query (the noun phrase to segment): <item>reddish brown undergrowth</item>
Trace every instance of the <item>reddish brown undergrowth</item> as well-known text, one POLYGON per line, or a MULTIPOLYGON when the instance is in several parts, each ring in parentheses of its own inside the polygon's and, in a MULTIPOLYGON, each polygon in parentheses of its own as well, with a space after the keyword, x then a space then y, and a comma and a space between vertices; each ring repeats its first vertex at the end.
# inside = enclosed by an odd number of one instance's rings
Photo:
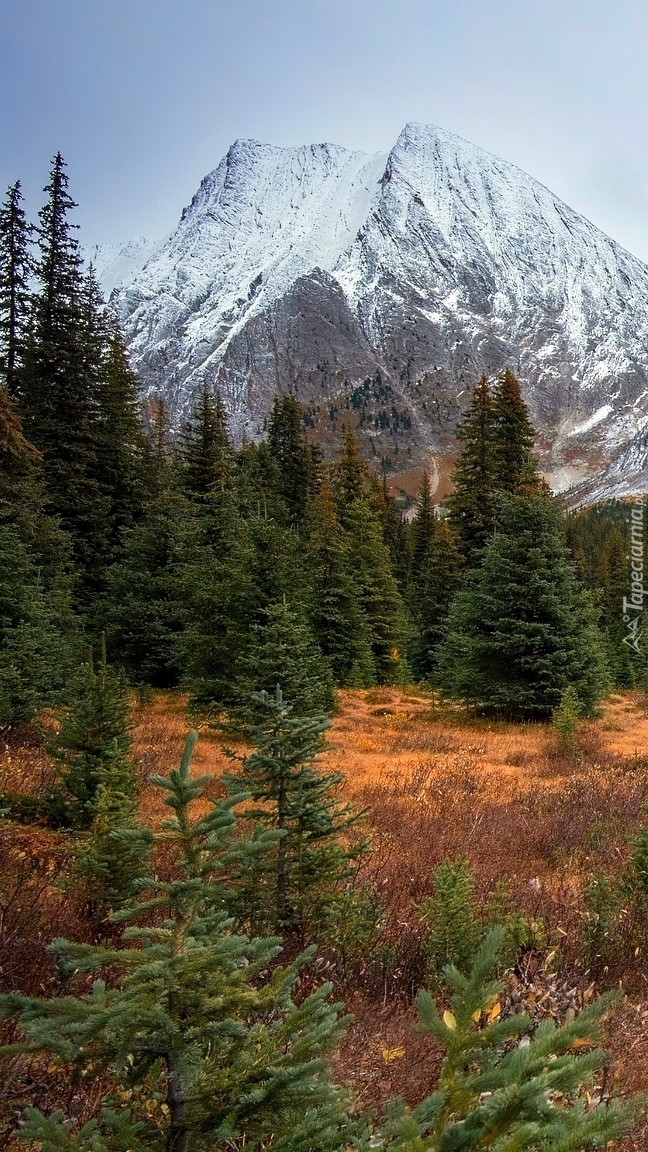
MULTIPOLYGON (((433 1043, 414 1031, 413 996, 425 977, 427 930, 418 908, 431 891, 434 871, 445 858, 467 857, 473 872, 478 911, 484 909, 498 881, 505 879, 511 900, 538 928, 538 945, 555 951, 560 980, 582 991, 594 978, 597 990, 620 983, 629 996, 608 1025, 617 1081, 623 1092, 648 1089, 648 995, 644 940, 629 932, 627 945, 592 974, 583 947, 587 913, 583 890, 593 874, 622 875, 629 854, 628 839, 642 819, 642 805, 648 794, 648 710, 644 697, 628 694, 613 696, 599 720, 580 724, 578 761, 560 752, 550 724, 507 725, 471 717, 414 692, 385 689, 342 692, 321 767, 344 772, 343 793, 366 812, 365 828, 370 848, 355 883, 371 895, 377 923, 365 960, 341 968, 330 961, 311 974, 333 975, 355 1019, 337 1056, 337 1074, 352 1082, 362 1102, 380 1112, 385 1100, 396 1093, 413 1103, 433 1087, 440 1056, 433 1043)), ((82 910, 63 883, 75 838, 40 827, 5 822, 0 831, 4 870, 0 902, 0 979, 3 988, 48 995, 63 991, 45 946, 54 936, 89 937, 82 910)), ((141 814, 150 827, 168 814, 161 792, 150 784, 150 776, 175 766, 191 723, 179 693, 159 693, 151 703, 134 709, 134 750, 141 763, 141 814)), ((1 789, 27 792, 44 787, 50 770, 35 732, 16 733, 3 749, 1 789)), ((29 1099, 67 1101, 82 1115, 93 1102, 75 1100, 73 1086, 52 1083, 45 1063, 22 1068, 13 1090, 0 1083, 5 1102, 29 1099)), ((213 773, 214 787, 230 763, 221 752, 221 738, 205 724, 193 760, 194 774, 213 773)), ((624 1152, 648 1146, 645 1130, 624 1144, 624 1152)))

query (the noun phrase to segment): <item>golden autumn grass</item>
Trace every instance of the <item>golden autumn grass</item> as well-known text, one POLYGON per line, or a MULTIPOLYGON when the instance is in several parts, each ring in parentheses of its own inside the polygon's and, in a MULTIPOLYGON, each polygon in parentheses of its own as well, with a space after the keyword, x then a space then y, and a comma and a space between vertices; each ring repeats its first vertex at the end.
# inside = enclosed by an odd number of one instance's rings
MULTIPOLYGON (((505 876, 513 901, 544 928, 544 939, 558 947, 561 968, 574 983, 591 979, 580 958, 585 910, 583 891, 587 878, 598 870, 619 874, 628 855, 628 838, 642 818, 642 803, 648 795, 648 707, 640 694, 612 695, 600 719, 579 725, 580 761, 559 752, 551 725, 488 723, 439 704, 417 691, 379 689, 341 692, 321 767, 345 774, 341 794, 366 811, 365 825, 370 847, 357 882, 377 893, 383 918, 379 946, 400 958, 382 973, 378 964, 342 984, 354 1020, 337 1057, 337 1074, 352 1083, 363 1102, 379 1110, 386 1098, 398 1093, 413 1102, 432 1088, 440 1056, 431 1042, 413 1031, 412 997, 423 977, 422 924, 416 908, 430 892, 433 873, 443 858, 466 855, 474 872, 477 898, 483 905, 499 879, 505 876)), ((17 880, 0 909, 0 960, 4 985, 43 992, 55 989, 55 978, 45 950, 47 941, 56 934, 82 935, 84 928, 71 895, 56 885, 68 862, 70 839, 41 829, 10 824, 3 831, 6 857, 17 880)), ((597 974, 599 987, 620 982, 629 995, 608 1026, 620 1090, 648 1089, 648 976, 642 950, 597 974)), ((148 778, 176 766, 190 723, 181 694, 160 692, 148 705, 134 707, 134 749, 142 768, 142 819, 153 826, 166 814, 162 796, 148 778)), ((1 787, 25 790, 41 785, 49 770, 41 749, 27 739, 4 748, 1 787)), ((218 777, 232 765, 223 755, 220 736, 204 724, 194 757, 193 772, 218 777)), ((648 1129, 622 1145, 627 1152, 648 1146, 648 1129)))

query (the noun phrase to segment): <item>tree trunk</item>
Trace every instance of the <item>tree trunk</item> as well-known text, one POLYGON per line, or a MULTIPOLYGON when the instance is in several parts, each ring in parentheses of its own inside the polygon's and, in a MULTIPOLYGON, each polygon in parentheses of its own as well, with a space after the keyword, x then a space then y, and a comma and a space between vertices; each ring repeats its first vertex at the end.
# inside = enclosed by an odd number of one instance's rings
POLYGON ((167 1100, 170 1116, 170 1126, 166 1143, 166 1152, 188 1152, 189 1142, 189 1129, 186 1122, 187 1100, 184 1087, 178 1075, 173 1070, 169 1070, 168 1077, 167 1100))
MULTIPOLYGON (((287 913, 287 868, 286 837, 282 836, 278 843, 277 856, 277 917, 279 925, 284 925, 287 913)), ((283 772, 280 779, 278 794, 278 812, 277 826, 280 831, 285 828, 286 808, 286 785, 285 776, 283 772)))

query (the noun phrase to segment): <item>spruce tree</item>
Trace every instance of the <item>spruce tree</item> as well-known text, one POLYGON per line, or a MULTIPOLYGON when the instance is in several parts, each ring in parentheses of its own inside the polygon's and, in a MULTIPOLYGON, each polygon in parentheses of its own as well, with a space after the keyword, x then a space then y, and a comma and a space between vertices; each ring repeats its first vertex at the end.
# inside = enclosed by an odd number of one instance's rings
POLYGON ((589 598, 577 588, 574 570, 562 539, 560 512, 553 500, 544 495, 501 497, 500 528, 485 551, 481 568, 455 600, 449 618, 447 635, 439 655, 442 685, 449 695, 480 707, 496 710, 505 715, 547 717, 559 703, 564 689, 574 687, 584 714, 590 715, 608 683, 600 637, 589 598))
POLYGON ((276 685, 280 685, 282 692, 300 718, 330 712, 334 705, 333 680, 330 667, 314 637, 302 611, 291 609, 283 600, 278 603, 270 604, 260 613, 261 621, 252 626, 249 645, 240 662, 235 691, 236 702, 230 713, 235 723, 246 728, 257 719, 259 694, 273 692, 276 685))
POLYGON ((413 675, 418 679, 436 681, 438 671, 438 652, 446 634, 449 616, 453 600, 464 582, 465 574, 463 560, 459 552, 454 534, 447 520, 440 519, 435 522, 434 531, 429 547, 425 565, 421 570, 410 594, 410 610, 415 626, 415 633, 412 643, 411 661, 413 675))
POLYGON ((71 607, 71 583, 69 575, 69 543, 56 522, 44 512, 40 476, 40 455, 24 436, 20 420, 8 392, 0 388, 0 725, 32 719, 42 707, 55 703, 75 658, 76 624, 71 607))
MULTIPOLYGON (((141 516, 143 497, 145 442, 139 405, 139 382, 129 364, 123 336, 116 318, 107 312, 103 317, 99 360, 97 365, 95 391, 96 427, 94 431, 96 477, 103 499, 109 501, 109 518, 107 527, 107 563, 117 560, 121 552, 124 533, 135 525, 141 516)), ((92 291, 93 272, 88 274, 89 285, 92 291)), ((98 306, 103 309, 103 302, 99 296, 98 306)))
MULTIPOLYGON (((37 290, 33 300, 33 320, 25 353, 25 364, 20 376, 20 403, 27 437, 42 454, 44 483, 50 507, 71 537, 75 558, 83 575, 94 572, 105 554, 105 523, 110 511, 109 501, 101 493, 98 479, 94 422, 96 413, 95 396, 97 343, 94 331, 90 335, 83 287, 81 254, 67 214, 76 206, 68 193, 68 180, 60 153, 55 155, 46 191, 49 198, 39 214, 37 233, 41 259, 36 264, 37 290)), ((83 579, 78 591, 83 600, 83 579)))
POLYGON ((143 474, 145 491, 149 499, 153 499, 165 492, 176 483, 176 471, 174 467, 168 406, 163 397, 158 395, 148 401, 144 414, 145 418, 144 465, 143 474))
POLYGON ((381 1134, 381 1146, 392 1152, 433 1149, 437 1152, 486 1152, 491 1149, 514 1152, 577 1152, 604 1147, 631 1132, 645 1102, 639 1099, 624 1104, 615 1099, 592 1105, 588 1092, 597 1073, 609 1063, 607 1054, 595 1046, 602 1041, 601 1020, 620 994, 613 992, 592 1003, 570 1022, 560 1027, 547 1018, 534 1033, 532 1019, 520 1014, 505 1017, 499 1012, 504 985, 493 977, 497 959, 505 934, 504 928, 496 928, 485 938, 468 975, 462 975, 453 965, 446 967, 444 976, 452 991, 451 1006, 440 1015, 429 992, 418 993, 419 1029, 435 1039, 446 1052, 435 1091, 411 1111, 400 1100, 392 1103, 390 1120, 381 1134))
POLYGON ((343 443, 332 470, 331 477, 332 487, 341 523, 345 526, 347 513, 356 503, 366 497, 369 491, 370 470, 359 454, 356 438, 351 429, 346 429, 343 435, 343 443))
POLYGON ((350 564, 365 624, 376 677, 379 683, 390 683, 397 679, 404 662, 405 626, 403 606, 393 570, 389 551, 383 539, 380 523, 367 500, 360 500, 352 503, 345 512, 344 522, 348 535, 350 564))
POLYGON ((127 834, 137 826, 138 810, 137 781, 133 763, 118 754, 106 763, 100 772, 100 780, 92 807, 93 817, 86 841, 77 853, 72 878, 78 893, 85 893, 85 909, 97 931, 107 932, 109 913, 132 902, 136 895, 138 882, 147 868, 149 848, 145 841, 127 834))
POLYGON ((608 661, 613 681, 620 686, 632 688, 641 682, 645 675, 647 654, 634 652, 624 641, 628 634, 627 625, 623 618, 623 600, 627 597, 631 579, 630 562, 627 544, 618 528, 611 528, 599 548, 596 561, 594 585, 598 603, 600 628, 605 641, 608 661))
POLYGON ((243 518, 228 513, 224 523, 224 533, 213 533, 213 540, 204 540, 194 545, 190 539, 183 556, 177 579, 184 626, 177 650, 184 683, 196 703, 220 709, 242 703, 239 682, 247 681, 247 652, 260 634, 253 629, 263 627, 266 612, 271 605, 298 604, 305 598, 304 557, 299 535, 258 510, 258 504, 252 514, 243 518))
POLYGON ((205 387, 200 393, 190 415, 181 428, 180 437, 180 457, 182 485, 186 494, 193 500, 204 501, 216 490, 222 492, 229 488, 231 481, 232 455, 222 403, 218 394, 210 394, 205 387))
POLYGON ((394 573, 391 554, 384 538, 382 522, 373 498, 370 471, 359 454, 356 439, 351 430, 345 430, 341 451, 331 471, 331 483, 339 522, 347 535, 350 567, 365 625, 377 682, 390 682, 397 678, 402 664, 405 634, 403 605, 394 573))
POLYGON ((246 939, 228 915, 231 874, 275 841, 273 837, 237 837, 233 810, 244 795, 202 804, 202 815, 193 815, 192 804, 201 798, 207 777, 191 778, 190 761, 197 734, 189 736, 179 769, 153 782, 165 790, 172 813, 155 835, 144 830, 131 834, 163 847, 175 872, 169 881, 145 876, 138 902, 114 916, 118 922, 130 923, 121 949, 55 940, 50 947, 62 970, 96 977, 91 989, 48 1000, 13 994, 0 998, 2 1016, 17 1016, 26 1040, 2 1051, 5 1058, 21 1051, 47 1054, 87 1083, 109 1084, 106 1107, 79 1131, 60 1111, 49 1116, 29 1108, 20 1135, 27 1141, 38 1140, 44 1152, 122 1152, 147 1148, 148 1152, 204 1152, 219 1147, 244 1147, 259 1152, 270 1144, 279 1152, 332 1152, 350 1144, 358 1128, 347 1116, 348 1093, 331 1084, 324 1056, 338 1043, 344 1028, 337 1006, 329 1003, 330 986, 326 984, 296 1003, 293 995, 300 969, 310 952, 285 969, 275 965, 281 942, 275 938, 246 939), (152 1113, 151 1097, 159 1103, 152 1113))
POLYGON ((483 552, 495 528, 497 475, 494 440, 494 420, 493 401, 486 377, 482 376, 476 386, 469 406, 456 430, 456 435, 463 447, 452 474, 454 489, 447 501, 450 524, 456 535, 459 548, 468 568, 472 568, 479 564, 483 552))
POLYGON ((409 644, 410 660, 413 674, 417 680, 429 679, 435 671, 435 650, 441 640, 451 601, 459 586, 462 565, 453 534, 446 521, 436 521, 428 476, 424 473, 418 495, 416 510, 410 529, 410 561, 408 577, 407 604, 414 628, 409 644))
POLYGON ((340 897, 340 887, 352 874, 352 862, 362 849, 362 844, 351 850, 339 838, 359 819, 349 806, 340 804, 334 793, 342 778, 338 773, 320 775, 313 763, 324 749, 323 734, 331 725, 323 715, 307 717, 295 713, 278 685, 272 696, 263 691, 254 700, 259 718, 250 735, 254 751, 241 759, 241 774, 223 777, 228 789, 234 793, 243 787, 257 805, 245 809, 244 817, 277 834, 276 847, 242 878, 238 896, 240 915, 247 918, 256 931, 259 925, 303 935, 308 929, 316 934, 330 904, 340 897))
POLYGON ((128 696, 124 680, 107 665, 105 640, 102 636, 101 655, 96 669, 91 650, 69 688, 70 707, 58 731, 46 746, 57 766, 59 784, 50 797, 49 804, 52 821, 63 826, 86 828, 91 824, 100 787, 114 782, 116 790, 127 793, 130 787, 124 782, 132 779, 133 765, 128 756, 131 741, 128 731, 128 696))
POLYGON ((411 523, 411 543, 410 580, 417 597, 420 592, 427 566, 435 530, 435 519, 428 473, 424 472, 418 494, 415 513, 411 523))
POLYGON ((21 182, 17 181, 8 190, 6 199, 0 210, 0 376, 4 385, 15 399, 19 389, 19 378, 23 360, 29 312, 29 283, 32 270, 30 243, 33 227, 27 223, 22 206, 21 182))
POLYGON ((160 688, 175 687, 179 678, 177 643, 183 627, 183 610, 179 602, 176 569, 184 504, 175 492, 163 493, 145 505, 140 523, 125 534, 122 557, 108 572, 106 595, 102 616, 112 657, 127 673, 132 683, 160 688))
POLYGON ((121 557, 107 572, 103 621, 112 658, 126 671, 133 684, 164 688, 176 686, 179 676, 177 642, 184 626, 177 572, 184 524, 191 514, 188 503, 177 490, 170 452, 166 407, 163 402, 156 402, 153 409, 150 435, 144 446, 143 467, 145 497, 138 523, 124 532, 121 557))
POLYGON ((464 973, 469 971, 482 938, 483 932, 475 914, 473 877, 467 860, 463 857, 456 861, 444 860, 435 872, 433 879, 433 892, 420 908, 424 921, 430 928, 430 934, 425 943, 425 949, 429 957, 431 978, 438 979, 446 965, 451 964, 464 973))
POLYGON ((383 540, 389 552, 392 568, 400 590, 406 589, 409 576, 410 558, 410 537, 409 526, 395 499, 388 490, 386 476, 380 478, 372 472, 369 479, 368 499, 373 512, 377 516, 382 529, 383 540))
POLYGON ((493 392, 493 432, 495 483, 498 490, 513 493, 517 490, 525 468, 530 460, 535 438, 535 433, 528 416, 528 411, 522 398, 517 380, 507 368, 499 376, 493 392))
POLYGON ((258 444, 244 444, 236 456, 235 465, 235 483, 239 512, 244 519, 272 520, 282 527, 290 526, 291 522, 289 510, 281 491, 282 486, 279 465, 270 452, 266 440, 258 444))
POLYGON ((317 468, 318 459, 314 447, 308 444, 304 434, 302 407, 293 396, 275 396, 268 424, 267 450, 276 467, 278 492, 286 505, 289 525, 301 526, 304 520, 309 501, 316 493, 318 487, 317 468))
POLYGON ((358 585, 352 571, 349 540, 338 519, 330 486, 324 483, 312 507, 306 548, 309 579, 309 615, 314 635, 330 665, 336 685, 346 687, 370 687, 375 681, 375 666, 370 644, 367 622, 362 610, 358 585))

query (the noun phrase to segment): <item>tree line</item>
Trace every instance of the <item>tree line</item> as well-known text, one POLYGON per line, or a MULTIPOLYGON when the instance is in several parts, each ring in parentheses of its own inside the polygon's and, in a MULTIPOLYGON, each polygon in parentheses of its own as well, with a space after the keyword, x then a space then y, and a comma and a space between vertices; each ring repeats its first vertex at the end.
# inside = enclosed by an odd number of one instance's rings
POLYGON ((517 382, 506 370, 492 389, 483 377, 456 432, 461 449, 446 507, 434 510, 428 479, 423 477, 413 520, 408 523, 382 483, 361 459, 349 428, 335 462, 324 467, 315 445, 307 440, 302 411, 293 396, 276 396, 263 442, 233 449, 219 396, 204 388, 174 435, 162 399, 150 402, 143 422, 138 387, 116 318, 104 304, 92 269, 84 270, 70 215, 73 208, 63 159, 56 155, 36 229, 24 219, 19 182, 10 188, 0 215, 1 506, 6 573, 0 711, 5 723, 26 718, 59 692, 78 658, 78 644, 106 635, 110 662, 119 663, 133 684, 188 687, 195 702, 218 711, 243 709, 252 691, 272 691, 279 680, 290 703, 305 711, 331 710, 334 688, 429 679, 452 697, 514 715, 549 715, 567 686, 576 687, 584 712, 590 712, 608 680, 633 684, 643 676, 642 661, 622 646, 620 605, 628 570, 617 505, 566 518, 540 477, 533 454, 534 433, 517 382), (604 534, 593 528, 614 521, 604 534))
MULTIPOLYGON (((542 480, 532 453, 534 434, 516 380, 504 371, 493 388, 480 379, 457 433, 461 447, 446 508, 436 509, 425 476, 411 523, 361 457, 351 429, 329 465, 306 436, 303 412, 293 396, 276 396, 262 442, 233 447, 219 395, 203 388, 175 433, 161 398, 143 412, 119 326, 103 301, 92 269, 85 272, 69 215, 74 207, 62 158, 56 155, 36 229, 24 219, 19 183, 10 188, 0 219, 0 725, 32 721, 48 706, 59 710, 60 724, 47 741, 57 780, 39 797, 2 796, 4 813, 17 816, 31 805, 42 820, 77 837, 71 878, 84 900, 95 943, 55 941, 51 949, 72 992, 46 1000, 12 993, 0 999, 2 1015, 19 1019, 23 1036, 2 1055, 47 1053, 85 1083, 106 1077, 105 1108, 84 1127, 60 1113, 29 1112, 21 1134, 51 1152, 262 1147, 291 1150, 385 1147, 482 1148, 507 1135, 510 1147, 593 1147, 629 1129, 632 1108, 583 1109, 581 1091, 605 1057, 589 1049, 605 1000, 563 1029, 539 1033, 520 1049, 509 1042, 531 1030, 530 1021, 490 1019, 501 932, 476 941, 477 957, 445 972, 455 1000, 440 1018, 428 993, 418 1002, 423 1027, 448 1049, 438 1089, 413 1111, 395 1102, 386 1128, 359 1114, 347 1091, 333 1084, 325 1057, 345 1027, 327 985, 301 996, 299 975, 341 914, 363 846, 356 814, 335 798, 339 779, 316 768, 337 689, 423 681, 470 705, 516 718, 549 716, 570 688, 582 713, 592 713, 611 676, 638 677, 635 665, 613 666, 615 634, 603 615, 617 594, 595 574, 616 570, 614 537, 597 535, 590 513, 567 521, 542 480), (172 813, 155 832, 140 826, 128 720, 129 688, 173 688, 189 690, 192 707, 251 748, 221 783, 225 796, 204 803, 205 780, 191 776, 192 735, 178 769, 156 780, 172 813), (551 1091, 570 1103, 559 1110, 546 1107, 551 1091), (278 964, 282 941, 295 962, 278 964)), ((362 929, 361 907, 350 918, 362 929)))

